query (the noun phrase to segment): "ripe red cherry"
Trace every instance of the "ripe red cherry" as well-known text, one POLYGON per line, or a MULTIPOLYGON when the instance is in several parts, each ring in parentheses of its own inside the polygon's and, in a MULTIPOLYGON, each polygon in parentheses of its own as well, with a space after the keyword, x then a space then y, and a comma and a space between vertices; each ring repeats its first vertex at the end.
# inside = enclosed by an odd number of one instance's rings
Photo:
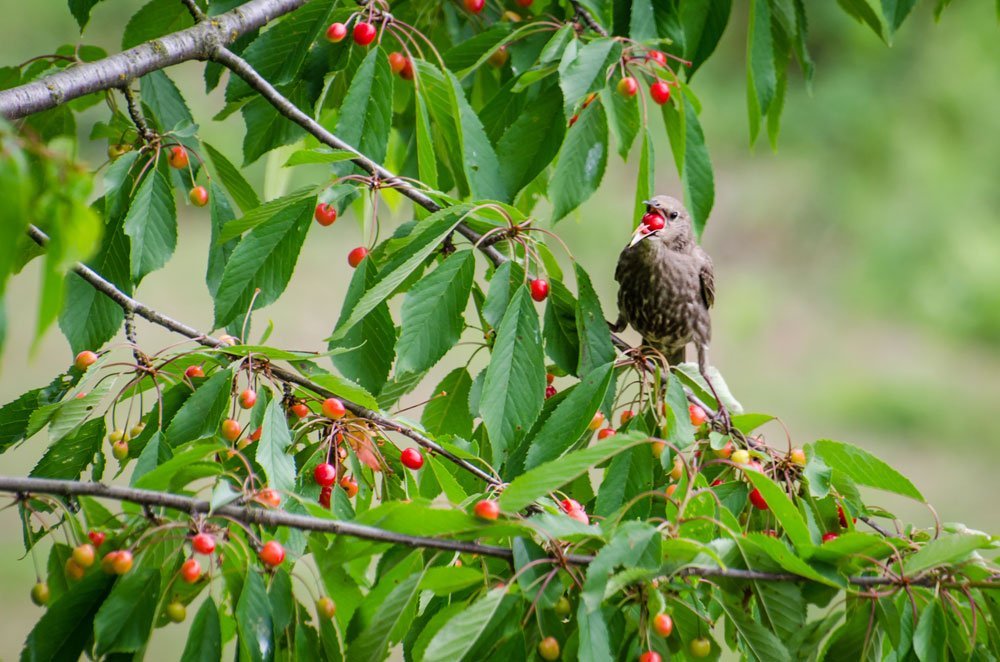
POLYGON ((648 231, 654 231, 662 229, 665 225, 665 219, 661 214, 653 212, 648 212, 642 216, 642 222, 648 231))
POLYGON ((74 361, 74 364, 78 370, 85 371, 98 360, 98 355, 92 351, 86 350, 77 354, 74 361))
POLYGON ((638 83, 635 78, 629 76, 621 79, 617 85, 617 91, 623 96, 629 98, 636 96, 638 89, 638 83))
POLYGON ((198 365, 192 365, 185 369, 184 376, 190 379, 197 378, 201 378, 205 376, 202 366, 198 365))
POLYGON ((537 649, 540 657, 547 661, 554 661, 559 659, 560 655, 560 646, 558 640, 554 637, 549 636, 542 639, 539 643, 537 649))
POLYGON ((117 552, 111 564, 114 574, 123 575, 131 570, 133 563, 133 556, 131 552, 127 550, 121 550, 117 552))
POLYGON ((190 558, 183 563, 181 569, 181 575, 184 582, 191 584, 195 583, 201 578, 202 571, 200 564, 196 559, 190 558))
POLYGON ((229 441, 234 441, 239 438, 241 430, 239 422, 233 419, 227 419, 222 423, 221 430, 222 436, 229 441))
POLYGON ((388 61, 390 65, 390 68, 393 74, 400 74, 404 68, 407 62, 406 56, 399 52, 393 52, 388 55, 388 61))
POLYGON ((656 81, 650 87, 650 94, 654 102, 660 105, 664 105, 670 99, 670 89, 666 82, 656 81))
POLYGON ((95 547, 100 547, 106 539, 106 534, 102 532, 98 531, 90 531, 87 536, 95 547))
POLYGON ((749 500, 754 507, 760 510, 768 510, 768 504, 757 488, 755 488, 749 492, 749 500))
POLYGON ((662 662, 662 658, 657 652, 653 651, 646 651, 640 655, 639 662, 662 662))
POLYGON ((652 60, 665 67, 667 62, 666 55, 662 52, 658 50, 650 50, 646 53, 646 57, 648 60, 652 60))
POLYGON ((399 73, 401 79, 409 81, 414 79, 414 70, 412 60, 407 59, 403 67, 399 73))
POLYGON ((320 203, 315 207, 314 218, 321 226, 330 226, 337 218, 337 213, 336 209, 332 204, 320 203))
POLYGON ((545 398, 547 399, 553 397, 557 393, 557 389, 552 385, 547 385, 545 391, 545 398))
POLYGON ((262 435, 262 427, 259 427, 250 435, 249 440, 252 442, 259 441, 262 435))
POLYGON ((714 487, 723 484, 723 481, 720 479, 714 479, 710 485, 712 487, 714 487))
POLYGON ((276 541, 272 540, 264 544, 259 553, 260 559, 266 564, 272 567, 280 565, 285 560, 285 551, 282 545, 276 541))
POLYGON ((414 448, 407 448, 402 451, 400 458, 401 461, 404 466, 412 470, 417 470, 421 468, 424 462, 424 458, 420 452, 414 448))
POLYGON ((332 492, 332 487, 328 486, 321 487, 319 498, 319 503, 322 507, 326 508, 330 508, 331 504, 332 492))
POLYGON ((691 422, 694 426, 699 426, 703 424, 707 421, 707 414, 700 406, 692 404, 689 407, 689 414, 691 422))
POLYGON ((496 501, 486 499, 476 503, 474 507, 474 512, 477 517, 486 520, 496 520, 499 515, 499 507, 496 501))
POLYGON ((202 532, 195 535, 192 539, 192 548, 197 552, 204 555, 209 555, 213 553, 216 547, 216 542, 214 537, 207 533, 202 532))
POLYGON ((321 463, 314 468, 314 479, 317 484, 323 487, 330 487, 336 482, 337 474, 336 467, 330 463, 321 463))
POLYGON ((242 409, 251 409, 257 401, 257 394, 251 389, 246 389, 239 395, 239 404, 242 409))
POLYGON ((515 2, 518 6, 523 7, 530 7, 533 3, 534 0, 515 0, 515 2))
POLYGON ((482 11, 485 5, 485 0, 464 0, 464 5, 468 11, 478 14, 482 11))
POLYGON ((344 476, 340 481, 339 485, 345 492, 348 498, 352 498, 357 494, 359 489, 356 481, 350 476, 344 476))
POLYGON ((353 38, 356 44, 360 46, 368 46, 375 39, 377 32, 375 27, 369 23, 360 22, 355 25, 353 32, 353 38))
POLYGON ((333 43, 337 43, 343 40, 346 36, 348 31, 345 24, 337 22, 330 25, 326 31, 326 39, 333 43))
POLYGON ((829 532, 822 535, 822 542, 825 543, 833 540, 839 537, 837 533, 829 532))
POLYGON ((189 199, 194 206, 202 207, 207 206, 209 199, 209 195, 207 189, 202 186, 196 186, 189 191, 189 199))
MULTIPOLYGON (((846 515, 845 511, 842 506, 838 504, 837 509, 839 522, 842 528, 847 528, 848 526, 846 515)), ((858 520, 852 517, 852 522, 856 522, 858 520)))
POLYGON ((597 436, 600 441, 615 434, 615 430, 609 427, 608 428, 604 428, 599 431, 597 436))
POLYGON ((346 409, 342 401, 336 398, 328 398, 323 401, 321 409, 324 416, 333 419, 338 419, 344 416, 346 412, 346 409))
POLYGON ((624 425, 635 416, 635 412, 632 410, 625 410, 621 413, 620 418, 621 424, 624 425))
POLYGON ((189 163, 189 158, 186 149, 181 146, 175 146, 170 149, 170 152, 168 158, 168 162, 170 166, 176 169, 182 169, 188 167, 189 163))
POLYGON ((544 301, 547 297, 549 292, 549 284, 543 279, 533 279, 530 283, 530 289, 532 298, 538 302, 544 301))
POLYGON ((310 409, 306 404, 299 402, 301 403, 297 403, 290 408, 291 412, 296 415, 300 419, 305 417, 310 414, 310 409))
POLYGON ((278 492, 272 488, 263 488, 257 493, 256 498, 260 503, 273 508, 279 507, 281 502, 281 498, 278 492))
POLYGON ((349 252, 348 257, 348 262, 351 267, 355 268, 365 259, 368 254, 367 248, 363 247, 358 247, 349 252))

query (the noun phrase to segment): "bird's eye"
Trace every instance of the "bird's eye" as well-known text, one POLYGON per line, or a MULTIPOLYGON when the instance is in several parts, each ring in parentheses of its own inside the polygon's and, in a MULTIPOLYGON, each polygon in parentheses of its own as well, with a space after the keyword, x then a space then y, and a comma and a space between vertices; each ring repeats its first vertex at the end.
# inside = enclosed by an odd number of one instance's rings
POLYGON ((671 211, 669 215, 669 218, 672 220, 676 219, 678 216, 678 212, 676 211, 671 211))

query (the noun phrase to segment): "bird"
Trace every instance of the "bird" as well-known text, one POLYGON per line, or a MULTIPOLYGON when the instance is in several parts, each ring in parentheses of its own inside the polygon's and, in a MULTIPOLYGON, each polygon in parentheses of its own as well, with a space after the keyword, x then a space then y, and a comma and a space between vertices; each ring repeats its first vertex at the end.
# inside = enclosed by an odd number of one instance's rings
POLYGON ((620 333, 628 324, 642 336, 644 344, 662 353, 670 365, 684 363, 686 346, 693 343, 696 349, 699 370, 713 392, 715 388, 707 375, 708 351, 711 339, 711 322, 710 311, 715 301, 715 279, 712 259, 697 243, 690 214, 679 200, 666 195, 658 195, 643 203, 646 207, 646 215, 619 256, 615 272, 615 279, 619 285, 617 300, 619 313, 616 322, 610 325, 613 331, 620 333))

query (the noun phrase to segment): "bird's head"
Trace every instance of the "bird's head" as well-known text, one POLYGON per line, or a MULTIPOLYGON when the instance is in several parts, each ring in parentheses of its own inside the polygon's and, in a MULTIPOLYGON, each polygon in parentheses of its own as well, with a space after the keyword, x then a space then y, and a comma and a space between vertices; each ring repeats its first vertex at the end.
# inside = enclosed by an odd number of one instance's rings
POLYGON ((658 195, 644 202, 647 214, 656 214, 662 217, 664 223, 662 228, 650 231, 645 224, 640 224, 633 235, 629 245, 633 246, 645 239, 661 241, 673 248, 681 248, 694 243, 694 236, 692 222, 688 212, 680 201, 672 197, 664 195, 658 195))

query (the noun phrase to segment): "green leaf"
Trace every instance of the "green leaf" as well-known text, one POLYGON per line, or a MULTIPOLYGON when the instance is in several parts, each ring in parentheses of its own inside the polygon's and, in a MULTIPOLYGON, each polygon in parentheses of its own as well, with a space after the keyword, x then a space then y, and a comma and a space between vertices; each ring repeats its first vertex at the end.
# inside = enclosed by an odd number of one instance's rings
POLYGON ((921 662, 941 662, 951 659, 947 654, 947 643, 946 620, 938 601, 930 601, 923 610, 913 634, 913 651, 921 662))
MULTIPOLYGON (((241 109, 246 127, 243 145, 244 165, 249 165, 269 151, 281 146, 297 142, 307 134, 297 123, 290 121, 264 98, 260 96, 254 96, 241 109)), ((299 108, 311 107, 312 102, 309 92, 310 80, 297 80, 296 82, 278 87, 278 91, 299 108)))
POLYGON ((124 30, 121 45, 122 50, 128 49, 143 43, 192 26, 193 21, 189 12, 183 4, 169 0, 152 0, 137 11, 129 20, 124 30))
POLYGON ((347 319, 338 323, 337 331, 327 340, 331 342, 342 339, 348 330, 387 298, 438 248, 438 244, 448 235, 461 219, 470 206, 462 204, 443 209, 424 219, 418 226, 419 234, 415 231, 411 236, 411 240, 393 256, 393 260, 382 270, 375 284, 364 293, 352 310, 347 319))
POLYGON ((775 64, 771 33, 771 20, 769 0, 751 0, 748 24, 747 53, 747 91, 750 133, 750 144, 753 145, 759 132, 762 116, 766 116, 775 94, 776 84, 775 64))
POLYGON ((449 372, 435 388, 433 398, 425 405, 421 418, 421 423, 428 432, 435 436, 448 434, 467 439, 472 436, 473 422, 468 403, 472 382, 471 376, 466 368, 461 367, 449 372))
POLYGON ((578 285, 579 295, 576 312, 576 329, 580 344, 580 355, 578 368, 576 374, 585 375, 602 365, 614 360, 616 354, 610 338, 610 331, 601 308, 600 302, 588 275, 579 264, 573 262, 578 285))
POLYGON ((636 433, 620 433, 599 442, 593 446, 570 453, 550 462, 538 466, 514 479, 498 499, 502 511, 517 511, 527 506, 536 499, 556 489, 583 474, 593 467, 630 448, 650 441, 647 435, 636 433))
POLYGON ((78 480, 86 466, 92 462, 96 453, 100 451, 105 433, 105 423, 103 418, 98 418, 89 421, 81 426, 74 428, 73 432, 54 442, 31 471, 30 476, 68 480, 78 480))
POLYGON ((76 20, 82 33, 89 21, 91 11, 95 5, 103 0, 68 0, 69 8, 73 16, 76 20))
POLYGON ((606 107, 609 118, 609 123, 615 135, 620 156, 625 160, 633 144, 642 124, 640 120, 639 109, 639 102, 636 97, 626 97, 619 93, 611 86, 602 91, 602 104, 606 107))
POLYGON ((114 384, 112 380, 103 380, 83 397, 67 398, 47 406, 38 408, 32 414, 27 433, 29 437, 46 424, 49 424, 49 439, 53 444, 69 434, 77 432, 81 423, 102 403, 114 384))
POLYGON ((437 160, 434 150, 434 143, 431 128, 429 112, 422 88, 418 88, 417 92, 414 96, 415 114, 415 125, 417 158, 419 179, 432 188, 438 188, 438 175, 437 160))
POLYGON ((254 662, 262 662, 272 659, 274 654, 274 640, 271 615, 271 607, 264 583, 257 569, 251 565, 247 570, 244 581, 235 610, 236 627, 239 638, 240 659, 244 657, 254 662))
POLYGON ((525 596, 530 596, 541 609, 552 608, 563 592, 563 586, 556 578, 557 572, 550 563, 542 562, 550 559, 549 554, 531 539, 518 536, 512 540, 511 546, 517 582, 525 596))
POLYGON ((292 441, 285 414, 278 398, 273 398, 269 404, 265 412, 262 424, 262 435, 256 453, 256 459, 264 471, 270 486, 283 493, 293 492, 295 485, 295 468, 294 459, 287 453, 292 441))
POLYGON ((585 376, 568 394, 556 408, 531 440, 525 463, 525 469, 531 469, 543 463, 556 459, 576 442, 587 430, 591 420, 605 398, 613 377, 613 364, 609 363, 599 366, 585 376))
POLYGON ((553 224, 575 209, 592 195, 602 180, 608 157, 608 130, 606 114, 601 103, 596 102, 580 112, 579 119, 567 132, 549 187, 550 196, 554 209, 552 218, 553 224))
POLYGON ((94 633, 97 655, 103 655, 114 652, 132 652, 141 650, 148 640, 156 612, 160 590, 160 571, 156 568, 141 565, 118 580, 113 589, 98 612, 94 621, 94 633))
MULTIPOLYGON (((143 103, 154 122, 164 131, 171 131, 180 128, 192 129, 193 118, 180 91, 171 79, 162 71, 155 71, 143 76, 140 80, 140 92, 143 103)), ((188 149, 200 149, 200 145, 192 138, 185 136, 180 136, 175 139, 186 145, 188 149)), ((193 172, 197 173, 200 163, 195 161, 192 164, 193 172)), ((179 181, 175 176, 174 181, 179 181)))
POLYGON ((214 662, 221 659, 222 648, 220 619, 215 603, 209 596, 201 605, 192 623, 187 642, 181 658, 181 662, 214 662))
POLYGON ((458 251, 449 256, 432 272, 423 276, 407 294, 403 302, 401 313, 401 331, 397 346, 396 373, 420 373, 434 366, 458 341, 464 328, 464 314, 471 288, 475 266, 473 251, 458 251))
POLYGON ((576 325, 576 315, 577 303, 573 296, 561 281, 553 280, 550 284, 550 291, 544 317, 544 336, 546 353, 560 369, 569 374, 575 374, 579 363, 580 343, 576 325))
MULTIPOLYGON (((331 373, 312 370, 313 371, 303 371, 314 383, 332 392, 337 396, 353 402, 364 407, 375 410, 379 408, 378 403, 372 394, 359 385, 347 379, 331 373)), ((302 370, 301 363, 295 366, 302 370)))
POLYGON ((461 659, 476 643, 486 630, 497 611, 506 593, 506 588, 495 588, 454 616, 437 632, 428 645, 423 659, 427 662, 451 662, 461 659))
POLYGON ((714 202, 714 182, 711 163, 705 143, 703 133, 694 108, 685 93, 678 110, 673 103, 665 104, 663 110, 672 149, 684 189, 685 203, 691 213, 696 233, 701 236, 714 202))
POLYGON ((804 561, 783 541, 761 533, 749 533, 746 538, 759 548, 786 571, 835 588, 843 588, 840 583, 831 578, 821 574, 804 561))
POLYGON ((829 467, 841 471, 858 484, 902 495, 923 502, 924 498, 911 482, 886 463, 864 450, 849 444, 828 440, 821 440, 810 446, 829 467))
POLYGON ((916 553, 906 558, 903 564, 904 573, 908 576, 912 576, 929 569, 942 565, 951 564, 957 564, 965 560, 973 551, 991 546, 991 537, 985 534, 973 533, 975 534, 962 534, 944 535, 927 543, 916 553))
POLYGON ((134 486, 140 478, 152 471, 162 464, 168 461, 173 457, 173 453, 164 440, 162 432, 158 429, 144 446, 138 457, 130 479, 130 485, 134 486))
POLYGON ((717 604, 719 604, 735 628, 740 638, 755 659, 779 662, 786 660, 791 660, 789 653, 778 637, 752 618, 741 605, 732 605, 726 600, 716 599, 717 604))
POLYGON ((220 423, 230 404, 232 391, 233 372, 229 369, 223 369, 214 373, 186 400, 165 430, 165 440, 168 446, 175 448, 186 442, 212 436, 218 432, 220 423))
POLYGON ((79 660, 92 640, 94 619, 114 584, 114 578, 100 571, 89 573, 79 582, 72 585, 68 591, 50 604, 29 634, 21 653, 21 662, 48 662, 52 660, 79 660))
POLYGON ((497 154, 500 166, 500 173, 505 189, 511 197, 515 196, 538 176, 557 155, 565 133, 565 121, 560 111, 562 105, 561 96, 555 85, 550 85, 538 95, 507 129, 497 144, 497 154))
POLYGON ((498 327, 509 305, 512 294, 526 280, 523 268, 518 264, 512 261, 506 261, 496 268, 489 282, 489 289, 482 305, 482 316, 490 326, 494 328, 498 327))
POLYGON ((726 27, 731 11, 731 0, 714 0, 710 2, 685 2, 680 5, 680 20, 684 33, 684 58, 691 62, 691 67, 687 69, 688 81, 694 73, 713 53, 726 27))
POLYGON ((253 187, 246 181, 239 169, 228 160, 224 154, 206 142, 200 143, 204 149, 204 154, 213 167, 216 176, 242 211, 246 214, 260 206, 260 202, 257 194, 253 187))
MULTIPOLYGON (((644 201, 655 195, 655 159, 654 148, 651 134, 647 127, 642 130, 642 137, 639 166, 633 213, 633 218, 641 219, 645 209, 644 201)), ((637 226, 639 221, 633 222, 637 226)))
POLYGON ((544 361, 537 315, 531 302, 526 287, 522 286, 513 295, 499 327, 490 362, 486 372, 479 410, 489 435, 492 448, 494 466, 502 465, 517 439, 529 430, 542 408, 545 385, 544 361))
POLYGON ((312 210, 315 199, 315 190, 311 187, 304 187, 288 195, 271 200, 247 212, 241 218, 233 220, 225 224, 216 241, 220 244, 238 238, 245 233, 279 216, 296 216, 301 213, 303 207, 308 206, 312 210))
POLYGON ((401 623, 405 625, 408 619, 402 620, 407 613, 412 620, 412 607, 419 594, 418 590, 423 574, 422 569, 399 582, 385 598, 377 612, 367 625, 351 642, 346 653, 346 659, 359 662, 379 662, 384 659, 393 636, 400 628, 401 623))
POLYGON ((219 236, 225 226, 234 220, 235 215, 222 189, 212 180, 209 185, 211 228, 211 234, 206 271, 206 283, 210 294, 214 297, 217 293, 226 264, 238 242, 234 240, 219 242, 219 236))
POLYGON ((223 327, 248 310, 252 300, 255 309, 264 307, 277 300, 284 291, 295 267, 300 250, 311 223, 314 209, 311 200, 305 199, 277 212, 253 228, 242 240, 232 253, 223 273, 215 301, 215 328, 223 327), (255 290, 259 288, 259 293, 255 296, 255 290))
POLYGON ((340 116, 335 133, 346 142, 374 161, 380 163, 385 160, 392 118, 393 78, 386 56, 381 49, 372 48, 355 73, 340 110, 340 116))
MULTIPOLYGON (((372 393, 379 393, 385 384, 396 353, 396 330, 386 302, 377 305, 338 341, 327 343, 331 350, 337 349, 356 348, 332 356, 332 361, 337 370, 372 393)), ((378 279, 378 271, 373 260, 367 259, 362 261, 354 271, 337 325, 343 323, 367 289, 372 288, 378 279)))
POLYGON ((124 231, 131 241, 131 275, 134 282, 138 282, 149 273, 162 267, 172 255, 175 249, 177 240, 177 222, 175 205, 170 184, 160 171, 154 168, 146 174, 130 205, 124 221, 124 231))
POLYGON ((858 21, 868 25, 886 44, 889 44, 889 39, 890 35, 885 24, 879 4, 876 0, 837 0, 840 7, 853 18, 858 21))
POLYGON ((758 471, 750 470, 743 473, 763 497, 769 508, 798 552, 802 554, 811 547, 812 543, 808 528, 800 513, 786 493, 784 489, 764 474, 758 471))
POLYGON ((420 584, 420 590, 428 590, 440 596, 447 596, 463 589, 483 583, 483 575, 478 569, 462 566, 440 566, 427 569, 420 584))
POLYGON ((332 149, 323 147, 313 149, 299 150, 293 153, 287 160, 284 165, 287 167, 308 164, 327 164, 340 162, 356 158, 356 154, 348 150, 332 149))
POLYGON ((44 423, 33 429, 31 424, 34 411, 60 402, 78 381, 80 373, 75 370, 55 377, 50 384, 42 388, 32 389, 0 408, 0 453, 35 433, 44 423))
MULTIPOLYGON (((611 38, 598 38, 579 48, 567 48, 560 64, 560 84, 563 94, 565 118, 570 118, 583 101, 587 94, 605 88, 607 70, 621 58, 622 47, 620 42, 611 38)), ((585 111, 580 112, 582 121, 585 111)))

